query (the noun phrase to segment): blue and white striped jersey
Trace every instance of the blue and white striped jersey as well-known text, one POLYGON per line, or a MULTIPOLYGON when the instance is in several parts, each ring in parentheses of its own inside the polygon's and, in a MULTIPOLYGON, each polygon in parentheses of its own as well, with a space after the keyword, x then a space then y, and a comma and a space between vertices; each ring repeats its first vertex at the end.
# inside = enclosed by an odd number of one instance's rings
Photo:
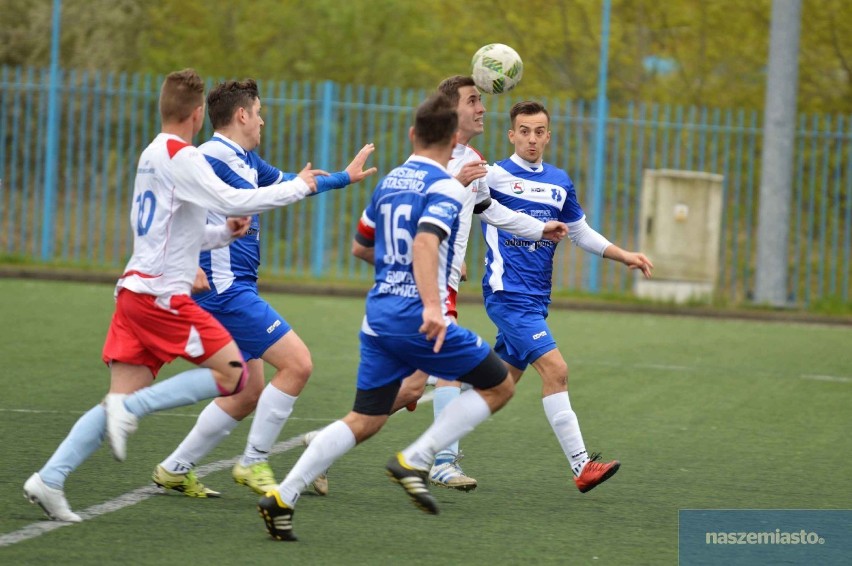
POLYGON ((449 325, 450 319, 446 315, 447 282, 452 268, 455 241, 459 226, 459 218, 465 198, 463 187, 444 167, 429 158, 415 155, 380 180, 362 216, 361 223, 375 230, 375 282, 368 294, 362 331, 371 336, 400 335, 416 335, 422 323, 423 306, 414 279, 412 245, 420 225, 427 223, 439 229, 448 236, 441 241, 439 249, 438 284, 445 316, 449 325))
MULTIPOLYGON (((584 218, 584 213, 577 199, 573 183, 565 171, 546 163, 532 164, 514 154, 509 158, 498 162, 489 168, 486 180, 492 198, 508 208, 527 214, 543 222, 554 220, 570 223, 584 218)), ((483 222, 482 226, 488 250, 486 254, 486 268, 483 278, 483 292, 485 296, 497 291, 502 291, 549 297, 551 292, 553 263, 556 244, 546 240, 534 241, 523 239, 483 222)))
MULTIPOLYGON (((236 143, 219 133, 215 133, 211 139, 198 147, 218 177, 227 184, 240 189, 257 189, 295 178, 297 174, 284 172, 268 164, 253 151, 246 151, 236 143)), ((260 260, 260 232, 259 215, 254 215, 251 220, 251 225, 247 234, 226 247, 200 253, 200 266, 205 271, 212 291, 193 296, 198 300, 224 292, 236 281, 257 282, 260 260)), ((328 184, 336 188, 349 184, 350 180, 348 173, 341 172, 317 178, 318 188, 328 184)), ((224 224, 226 219, 223 215, 210 211, 207 217, 208 226, 224 224)))

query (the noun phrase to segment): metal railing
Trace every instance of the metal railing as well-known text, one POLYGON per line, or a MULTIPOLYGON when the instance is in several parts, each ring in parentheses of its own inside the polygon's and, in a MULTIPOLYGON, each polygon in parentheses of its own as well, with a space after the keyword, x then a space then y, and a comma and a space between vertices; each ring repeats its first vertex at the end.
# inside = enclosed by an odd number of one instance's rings
MULTIPOLYGON (((57 188, 51 200, 44 188, 49 70, 2 66, 0 80, 0 253, 8 258, 120 268, 128 256, 131 239, 127 219, 137 156, 158 130, 157 97, 161 76, 61 71, 57 188), (51 240, 43 247, 43 232, 51 240), (43 231, 45 218, 52 223, 43 231)), ((639 103, 613 109, 606 123, 606 166, 600 232, 628 250, 637 246, 642 172, 646 169, 686 169, 724 175, 721 258, 716 297, 731 304, 749 300, 754 278, 762 130, 757 110, 702 108, 639 103)), ((327 170, 340 170, 368 140, 378 146, 372 161, 382 175, 410 154, 407 133, 413 109, 428 91, 289 81, 259 81, 265 125, 259 154, 272 164, 286 171, 299 171, 307 161, 327 170)), ((791 224, 788 293, 791 303, 806 306, 820 300, 850 301, 852 206, 852 116, 800 115, 796 133, 791 224)), ((332 192, 262 215, 264 273, 292 277, 369 281, 371 270, 349 254, 350 239, 374 184, 366 183, 332 192)), ((568 171, 575 183, 581 204, 590 207, 595 106, 583 100, 542 100, 551 113, 552 138, 544 159, 568 171)), ((491 163, 512 154, 507 137, 509 107, 518 99, 505 95, 486 99, 486 132, 472 142, 491 163)), ((588 291, 587 273, 596 258, 564 243, 558 250, 554 281, 555 290, 588 291)), ((607 261, 599 267, 599 293, 623 293, 631 290, 633 273, 607 261)), ((468 260, 471 281, 482 276, 483 243, 478 234, 471 238, 468 260)), ((197 143, 211 135, 208 122, 197 143)))

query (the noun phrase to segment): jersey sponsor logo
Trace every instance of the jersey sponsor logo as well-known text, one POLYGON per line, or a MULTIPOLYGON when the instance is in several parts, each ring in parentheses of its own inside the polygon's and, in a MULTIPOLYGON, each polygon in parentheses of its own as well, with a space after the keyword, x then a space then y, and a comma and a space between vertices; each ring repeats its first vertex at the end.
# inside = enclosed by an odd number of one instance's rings
POLYGON ((450 203, 443 202, 430 205, 427 210, 428 213, 434 216, 442 218, 453 219, 457 214, 457 208, 450 203))
POLYGON ((502 242, 504 246, 513 247, 526 247, 530 252, 534 252, 538 249, 544 247, 555 247, 554 243, 547 240, 533 241, 515 238, 507 239, 502 242))
POLYGON ((514 181, 511 188, 512 192, 516 194, 522 194, 524 191, 524 182, 522 181, 514 181))
POLYGON ((376 288, 377 294, 385 294, 409 298, 418 297, 419 295, 417 288, 415 284, 391 284, 384 282, 380 282, 376 288))
POLYGON ((277 328, 282 324, 280 320, 281 319, 277 320, 271 325, 266 330, 268 334, 270 334, 277 328))
POLYGON ((429 171, 424 170, 416 170, 402 167, 392 170, 381 183, 379 189, 396 189, 422 191, 425 187, 424 180, 429 171))
POLYGON ((537 340, 547 335, 547 333, 546 331, 542 331, 532 335, 532 339, 535 340, 537 340))
POLYGON ((547 209, 532 209, 524 211, 525 213, 544 222, 556 219, 551 216, 551 211, 547 209))

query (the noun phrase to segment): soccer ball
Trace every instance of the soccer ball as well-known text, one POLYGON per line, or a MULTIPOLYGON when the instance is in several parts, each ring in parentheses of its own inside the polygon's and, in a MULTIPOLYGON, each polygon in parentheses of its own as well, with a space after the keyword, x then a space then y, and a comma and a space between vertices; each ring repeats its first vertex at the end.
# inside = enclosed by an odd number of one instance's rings
POLYGON ((495 43, 483 46, 475 53, 472 59, 472 76, 478 89, 482 92, 490 94, 499 94, 507 92, 514 88, 520 81, 523 73, 523 62, 515 50, 504 44, 495 43))

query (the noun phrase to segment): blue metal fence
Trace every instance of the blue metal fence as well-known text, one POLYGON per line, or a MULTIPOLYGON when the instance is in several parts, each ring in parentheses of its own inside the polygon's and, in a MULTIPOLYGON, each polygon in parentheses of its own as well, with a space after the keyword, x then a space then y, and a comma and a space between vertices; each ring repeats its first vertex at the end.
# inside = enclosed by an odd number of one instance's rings
MULTIPOLYGON (((58 93, 60 114, 56 195, 44 194, 49 70, 2 66, 0 82, 0 255, 34 261, 89 265, 120 269, 126 260, 131 240, 127 218, 137 155, 158 130, 157 93, 162 76, 61 71, 58 93)), ((599 230, 624 248, 637 248, 641 183, 644 169, 671 168, 717 173, 724 176, 721 258, 717 285, 719 298, 733 304, 747 300, 754 282, 757 207, 762 133, 757 111, 635 103, 611 112, 605 127, 607 155, 599 230)), ((407 135, 412 110, 428 91, 286 81, 260 81, 265 125, 260 153, 269 162, 287 171, 299 171, 307 161, 327 170, 341 170, 364 143, 371 141, 378 147, 372 161, 383 175, 410 152, 407 135)), ((852 116, 801 115, 796 133, 788 286, 790 301, 805 306, 821 300, 850 301, 852 206, 852 116)), ((263 256, 266 273, 290 277, 368 281, 371 271, 349 254, 350 239, 373 185, 365 184, 327 193, 263 215, 263 256)), ((567 170, 574 180, 581 202, 590 211, 595 119, 595 105, 581 100, 544 99, 552 117, 552 139, 545 159, 567 170)), ((473 142, 490 162, 512 153, 506 135, 509 107, 517 100, 506 95, 487 98, 486 131, 473 142)), ((595 258, 568 245, 561 245, 558 253, 553 286, 559 290, 588 291, 587 277, 595 258)), ((629 292, 635 275, 610 261, 598 266, 600 293, 629 292)), ((472 281, 481 278, 482 239, 475 235, 467 256, 472 281)), ((200 139, 212 134, 207 125, 200 139)))

